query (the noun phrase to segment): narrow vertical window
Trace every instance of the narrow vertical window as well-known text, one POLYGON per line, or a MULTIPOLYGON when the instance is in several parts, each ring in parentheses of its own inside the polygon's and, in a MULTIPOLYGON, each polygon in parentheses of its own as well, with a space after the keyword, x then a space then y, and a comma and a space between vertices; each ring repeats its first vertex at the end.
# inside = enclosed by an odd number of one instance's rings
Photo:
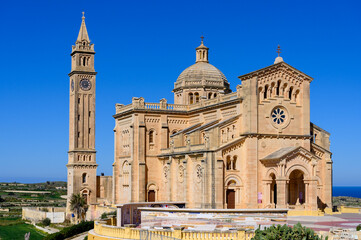
POLYGON ((89 128, 89 135, 91 132, 91 128, 89 128))
POLYGON ((267 99, 267 96, 268 92, 267 94, 268 90, 268 85, 265 86, 264 95, 264 99, 267 99))
POLYGON ((195 97, 195 102, 198 103, 200 99, 199 94, 197 91, 194 95, 195 97))
POLYGON ((193 104, 193 93, 189 93, 189 104, 193 104))
POLYGON ((149 143, 154 143, 154 132, 155 131, 151 130, 149 132, 149 143))
POLYGON ((83 173, 82 178, 82 183, 86 183, 86 178, 87 174, 85 173, 83 173))
POLYGON ((78 104, 80 104, 80 98, 78 98, 78 104))
POLYGON ((291 101, 292 99, 292 97, 293 87, 290 87, 289 92, 289 96, 288 97, 291 101))

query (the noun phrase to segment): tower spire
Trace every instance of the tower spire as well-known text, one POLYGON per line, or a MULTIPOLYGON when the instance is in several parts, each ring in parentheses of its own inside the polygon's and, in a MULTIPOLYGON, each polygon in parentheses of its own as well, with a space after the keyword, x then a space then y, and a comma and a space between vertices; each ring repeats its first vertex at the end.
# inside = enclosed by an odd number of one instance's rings
POLYGON ((200 46, 196 48, 196 63, 201 62, 207 62, 208 64, 208 51, 210 49, 206 47, 203 42, 204 38, 205 37, 201 36, 201 44, 200 46))
POLYGON ((86 40, 89 44, 90 42, 86 26, 85 21, 84 11, 83 13, 82 11, 83 16, 82 17, 82 21, 80 29, 77 40, 77 42, 81 42, 85 40, 85 42, 86 40))

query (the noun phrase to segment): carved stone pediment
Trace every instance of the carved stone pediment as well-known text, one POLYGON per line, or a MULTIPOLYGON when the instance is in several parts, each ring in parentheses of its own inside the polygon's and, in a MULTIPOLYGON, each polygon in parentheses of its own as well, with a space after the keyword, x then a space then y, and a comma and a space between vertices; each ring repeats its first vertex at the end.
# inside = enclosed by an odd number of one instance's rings
POLYGON ((307 163, 311 163, 313 165, 317 164, 317 162, 320 158, 309 151, 302 147, 286 147, 278 150, 272 153, 260 160, 263 164, 268 166, 271 165, 284 165, 288 162, 296 158, 301 160, 307 163))

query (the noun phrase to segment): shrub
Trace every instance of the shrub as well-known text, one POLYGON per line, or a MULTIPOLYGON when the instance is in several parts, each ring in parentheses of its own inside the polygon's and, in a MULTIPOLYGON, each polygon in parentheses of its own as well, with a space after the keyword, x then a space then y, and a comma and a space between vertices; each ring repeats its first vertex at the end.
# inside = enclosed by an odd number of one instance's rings
POLYGON ((42 220, 42 224, 45 226, 49 226, 51 222, 52 221, 48 218, 46 218, 42 220))
POLYGON ((85 236, 84 240, 88 240, 88 236, 85 236))
POLYGON ((107 214, 104 212, 101 216, 100 218, 102 219, 106 219, 107 218, 107 214))
POLYGON ((65 228, 59 232, 52 234, 49 235, 44 238, 44 240, 63 240, 63 239, 71 237, 80 233, 82 233, 90 230, 94 228, 94 221, 89 221, 85 222, 85 221, 75 225, 65 228))
POLYGON ((356 227, 356 231, 361 231, 361 224, 360 224, 356 227))
MULTIPOLYGON (((321 239, 312 229, 304 227, 299 223, 292 227, 286 226, 288 225, 282 225, 284 226, 278 225, 276 226, 274 225, 264 230, 257 229, 255 236, 251 239, 258 240, 277 240, 282 239, 303 240, 322 240, 322 236, 321 239)), ((329 238, 327 237, 326 236, 326 240, 329 238)))

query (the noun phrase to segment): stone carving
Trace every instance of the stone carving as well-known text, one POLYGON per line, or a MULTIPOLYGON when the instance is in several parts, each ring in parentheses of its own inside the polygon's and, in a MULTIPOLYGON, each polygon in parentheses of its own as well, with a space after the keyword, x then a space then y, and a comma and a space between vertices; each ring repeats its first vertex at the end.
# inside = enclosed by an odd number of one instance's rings
POLYGON ((196 178, 197 182, 201 182, 203 177, 203 170, 201 166, 199 165, 197 165, 196 168, 196 178))
POLYGON ((185 169, 183 165, 180 165, 179 168, 178 180, 179 182, 183 182, 184 180, 184 173, 185 169))
POLYGON ((168 166, 164 166, 163 171, 164 178, 165 182, 168 182, 169 178, 169 167, 168 166))

